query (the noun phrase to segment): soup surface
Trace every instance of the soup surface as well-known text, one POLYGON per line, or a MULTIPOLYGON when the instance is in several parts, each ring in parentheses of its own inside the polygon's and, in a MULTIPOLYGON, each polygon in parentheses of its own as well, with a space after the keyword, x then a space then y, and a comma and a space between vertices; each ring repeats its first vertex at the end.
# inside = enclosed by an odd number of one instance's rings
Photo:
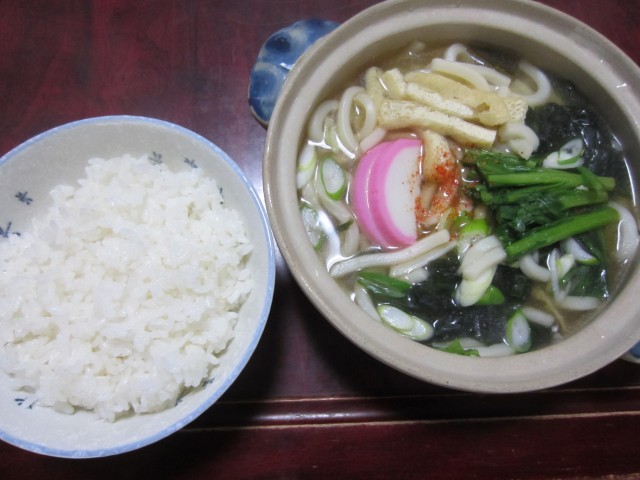
POLYGON ((527 61, 499 52, 457 44, 435 48, 416 42, 368 67, 358 78, 315 108, 308 125, 308 136, 299 153, 297 176, 301 216, 310 241, 335 279, 370 316, 411 339, 452 353, 486 356, 519 354, 557 341, 581 328, 611 297, 636 249, 637 237, 629 176, 622 148, 602 118, 572 83, 556 78, 527 61))

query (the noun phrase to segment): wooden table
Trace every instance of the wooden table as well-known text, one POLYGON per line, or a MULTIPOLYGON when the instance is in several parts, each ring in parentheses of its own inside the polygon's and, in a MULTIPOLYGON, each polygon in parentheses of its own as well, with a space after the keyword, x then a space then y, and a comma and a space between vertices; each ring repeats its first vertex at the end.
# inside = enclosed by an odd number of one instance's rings
MULTIPOLYGON (((235 384, 215 405, 189 426, 155 445, 115 457, 89 460, 66 460, 37 455, 0 443, 0 479, 15 479, 268 478, 464 478, 640 478, 640 366, 620 360, 586 378, 564 386, 534 393, 498 396, 463 393, 418 382, 379 363, 345 340, 307 301, 279 257, 276 293, 272 313, 257 351, 235 384)), ((0 0, 0 151, 1 155, 35 134, 64 123, 88 117, 115 114, 145 115, 178 123, 212 140, 236 160, 261 192, 261 167, 265 130, 251 116, 247 103, 248 73, 264 40, 273 32, 297 20, 314 16, 341 22, 375 2, 371 0, 94 0, 0 0)), ((640 2, 636 0, 545 0, 541 2, 573 15, 607 36, 640 63, 640 2)))

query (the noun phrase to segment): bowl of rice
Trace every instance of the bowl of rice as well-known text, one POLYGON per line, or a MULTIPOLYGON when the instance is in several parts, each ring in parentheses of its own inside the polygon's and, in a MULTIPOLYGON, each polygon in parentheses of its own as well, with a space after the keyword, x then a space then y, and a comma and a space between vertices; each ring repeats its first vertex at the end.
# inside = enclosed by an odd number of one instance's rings
POLYGON ((275 249, 267 218, 258 194, 237 164, 209 140, 180 126, 155 119, 130 116, 108 116, 78 121, 49 130, 15 148, 0 160, 0 439, 21 448, 45 455, 74 458, 101 457, 130 451, 160 440, 188 424, 216 402, 243 370, 261 337, 270 310, 275 280, 275 249))
POLYGON ((617 47, 585 24, 552 8, 527 0, 455 1, 387 0, 362 11, 312 45, 298 61, 285 82, 268 127, 263 174, 267 209, 279 249, 303 291, 326 319, 358 347, 381 362, 412 377, 438 385, 468 391, 499 393, 530 391, 560 385, 593 372, 624 355, 640 338, 637 188, 635 173, 639 168, 640 68, 617 47), (609 220, 581 223, 600 214, 611 215, 609 220))

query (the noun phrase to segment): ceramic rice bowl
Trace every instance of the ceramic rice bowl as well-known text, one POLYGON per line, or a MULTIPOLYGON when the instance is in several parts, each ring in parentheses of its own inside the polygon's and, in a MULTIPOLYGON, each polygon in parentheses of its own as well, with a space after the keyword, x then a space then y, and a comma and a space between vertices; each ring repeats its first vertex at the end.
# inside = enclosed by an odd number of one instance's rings
POLYGON ((109 456, 137 449, 157 441, 175 432, 194 420, 218 400, 239 375, 249 360, 262 334, 270 309, 275 279, 274 251, 275 247, 262 203, 254 188, 237 164, 210 141, 182 127, 162 121, 143 117, 115 116, 86 119, 65 125, 46 132, 22 144, 0 159, 0 241, 29 230, 32 218, 44 212, 51 201, 49 191, 58 184, 75 184, 77 179, 84 177, 87 160, 94 157, 108 159, 128 154, 137 157, 147 154, 156 161, 165 163, 171 170, 200 168, 213 177, 221 188, 226 205, 238 211, 254 249, 247 262, 254 282, 250 295, 241 308, 233 339, 220 357, 221 361, 211 378, 182 397, 175 406, 155 413, 135 414, 111 422, 100 419, 92 412, 79 410, 70 415, 36 405, 30 394, 11 390, 6 373, 0 373, 0 439, 21 448, 50 456, 77 458, 109 456))

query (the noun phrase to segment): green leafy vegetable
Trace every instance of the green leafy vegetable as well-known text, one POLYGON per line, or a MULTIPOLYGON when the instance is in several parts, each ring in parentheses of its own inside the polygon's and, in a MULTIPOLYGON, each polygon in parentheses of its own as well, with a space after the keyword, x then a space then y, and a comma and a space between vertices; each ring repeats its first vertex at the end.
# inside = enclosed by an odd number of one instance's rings
POLYGON ((592 297, 604 299, 609 296, 606 278, 606 270, 599 265, 575 265, 560 281, 560 287, 567 290, 568 295, 582 297, 592 297))
MULTIPOLYGON (((584 179, 580 173, 563 170, 558 170, 541 166, 541 159, 534 157, 525 159, 513 154, 477 149, 468 149, 465 154, 466 160, 475 164, 485 179, 488 185, 493 188, 503 186, 518 186, 562 184, 568 187, 577 187, 584 184, 584 179)), ((611 177, 597 177, 607 191, 611 191, 615 186, 615 179, 611 177)))
POLYGON ((411 287, 410 283, 394 278, 379 272, 369 271, 361 271, 358 276, 357 282, 364 286, 369 292, 375 296, 380 296, 393 299, 402 298, 405 296, 411 287))
POLYGON ((604 240, 600 231, 591 231, 575 237, 575 240, 592 256, 593 260, 586 263, 580 263, 576 265, 565 274, 560 280, 560 288, 567 291, 568 295, 583 297, 593 297, 603 299, 603 300, 609 297, 607 274, 607 270, 605 265, 604 240))
POLYGON ((519 257, 525 254, 548 246, 577 234, 587 232, 594 229, 606 226, 619 220, 619 214, 613 207, 602 207, 600 208, 580 215, 570 216, 556 221, 548 225, 539 227, 528 232, 528 235, 524 236, 519 240, 512 242, 505 246, 505 250, 509 258, 514 259, 519 257))
POLYGON ((537 153, 544 156, 559 149, 569 139, 580 138, 585 146, 583 156, 585 166, 591 171, 599 175, 613 176, 625 189, 628 185, 628 174, 624 167, 624 162, 621 151, 611 147, 616 141, 609 127, 601 117, 576 90, 573 85, 558 83, 555 88, 562 98, 563 105, 552 103, 528 110, 526 121, 527 125, 535 131, 539 138, 540 142, 537 153))
POLYGON ((580 167, 569 170, 557 170, 540 166, 540 158, 521 159, 516 155, 475 149, 466 151, 466 161, 479 172, 481 180, 468 192, 492 209, 496 223, 495 232, 502 242, 511 261, 525 254, 551 245, 574 235, 596 229, 617 221, 619 217, 613 208, 604 206, 609 198, 608 192, 615 187, 615 180, 611 177, 598 176, 586 168, 580 167))

